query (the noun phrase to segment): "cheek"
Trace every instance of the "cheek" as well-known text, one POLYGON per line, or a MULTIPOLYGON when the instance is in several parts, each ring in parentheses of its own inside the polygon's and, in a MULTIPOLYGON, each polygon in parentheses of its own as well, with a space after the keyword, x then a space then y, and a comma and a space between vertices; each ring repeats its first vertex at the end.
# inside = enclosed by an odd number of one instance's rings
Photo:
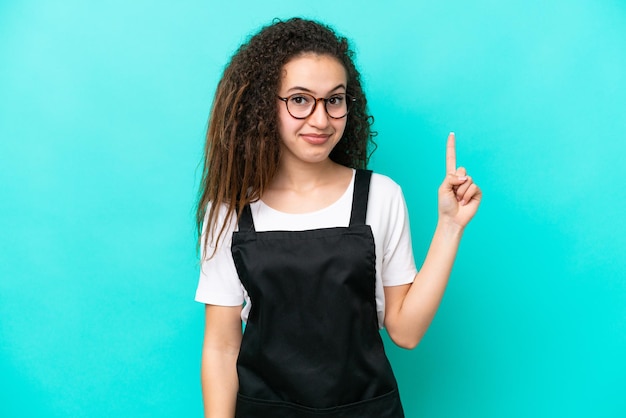
POLYGON ((336 119, 335 129, 339 135, 340 139, 343 136, 345 129, 347 125, 347 119, 343 118, 345 119, 337 120, 336 119))
POLYGON ((277 114, 278 116, 278 128, 281 135, 288 130, 289 123, 288 116, 289 116, 283 108, 279 107, 277 114))
POLYGON ((302 125, 301 121, 297 120, 290 116, 288 112, 283 108, 279 108, 278 115, 278 127, 281 138, 285 139, 284 138, 291 135, 302 125))

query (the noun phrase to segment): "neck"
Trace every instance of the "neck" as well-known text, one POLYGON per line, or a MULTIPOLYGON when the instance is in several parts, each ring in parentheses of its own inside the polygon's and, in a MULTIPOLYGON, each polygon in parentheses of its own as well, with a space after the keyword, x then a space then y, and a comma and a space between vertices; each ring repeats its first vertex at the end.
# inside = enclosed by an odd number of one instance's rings
POLYGON ((295 164, 285 161, 281 161, 277 174, 272 182, 272 187, 280 189, 303 190, 310 190, 328 183, 337 178, 339 172, 346 169, 346 168, 328 159, 321 162, 313 164, 299 163, 301 164, 295 164))

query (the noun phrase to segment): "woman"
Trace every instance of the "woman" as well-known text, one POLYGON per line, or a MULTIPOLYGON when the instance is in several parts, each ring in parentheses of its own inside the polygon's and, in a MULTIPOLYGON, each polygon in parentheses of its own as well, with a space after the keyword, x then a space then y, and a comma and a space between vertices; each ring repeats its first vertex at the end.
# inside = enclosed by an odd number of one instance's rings
POLYGON ((320 23, 298 19, 268 25, 238 49, 225 71, 215 95, 207 136, 201 194, 197 214, 203 261, 196 299, 206 304, 202 370, 203 397, 206 417, 404 417, 395 379, 383 348, 378 328, 385 326, 392 340, 401 347, 414 348, 428 327, 442 298, 463 230, 478 208, 481 192, 462 168, 456 168, 454 134, 449 135, 447 150, 447 174, 439 190, 439 221, 422 269, 417 273, 413 258, 406 207, 400 187, 389 178, 364 170, 373 133, 365 96, 347 41, 320 23), (242 337, 241 319, 247 324, 242 337))

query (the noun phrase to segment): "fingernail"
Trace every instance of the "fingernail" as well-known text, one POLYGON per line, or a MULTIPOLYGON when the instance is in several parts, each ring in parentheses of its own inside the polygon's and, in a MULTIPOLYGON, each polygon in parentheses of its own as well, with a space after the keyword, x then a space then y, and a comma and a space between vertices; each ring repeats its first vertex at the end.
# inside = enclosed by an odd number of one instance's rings
POLYGON ((467 180, 467 176, 460 176, 458 177, 459 181, 465 181, 467 180))
POLYGON ((467 202, 465 200, 461 200, 460 204, 463 206, 466 205, 467 202))

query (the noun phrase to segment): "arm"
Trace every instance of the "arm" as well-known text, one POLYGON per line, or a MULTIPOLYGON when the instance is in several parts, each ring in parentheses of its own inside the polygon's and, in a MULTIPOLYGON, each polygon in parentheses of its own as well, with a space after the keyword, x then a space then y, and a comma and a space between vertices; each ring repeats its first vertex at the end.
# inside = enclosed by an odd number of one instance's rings
POLYGON ((467 174, 464 168, 456 168, 455 139, 452 132, 448 138, 446 157, 447 175, 439 189, 439 220, 429 249, 423 265, 412 284, 385 288, 385 325, 392 340, 398 345, 405 348, 414 348, 422 338, 435 315, 444 294, 464 229, 477 211, 482 195, 481 191, 467 174))
POLYGON ((239 352, 242 337, 241 318, 240 320, 241 306, 232 307, 226 306, 206 305, 205 312, 205 333, 202 354, 201 378, 205 418, 233 418, 235 414, 235 405, 238 388, 238 380, 236 368, 236 362, 239 352))

